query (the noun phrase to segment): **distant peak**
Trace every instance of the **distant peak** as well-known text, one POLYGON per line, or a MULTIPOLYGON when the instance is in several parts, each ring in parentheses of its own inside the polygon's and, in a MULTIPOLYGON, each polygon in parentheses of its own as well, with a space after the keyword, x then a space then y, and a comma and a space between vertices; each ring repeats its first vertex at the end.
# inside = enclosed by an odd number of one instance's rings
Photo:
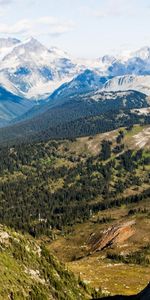
POLYGON ((49 49, 49 52, 55 53, 57 56, 69 58, 69 57, 68 53, 58 48, 53 46, 54 47, 50 47, 49 49))
POLYGON ((103 63, 111 63, 115 61, 116 59, 114 56, 110 55, 106 55, 101 58, 103 59, 101 59, 103 63))
POLYGON ((41 44, 43 43, 41 43, 36 39, 32 37, 31 37, 27 39, 22 42, 22 43, 18 46, 23 47, 29 50, 35 50, 33 51, 43 49, 48 49, 43 45, 41 44))
POLYGON ((7 38, 0 38, 0 46, 1 48, 10 47, 14 46, 20 43, 21 41, 18 39, 9 37, 7 38))
POLYGON ((150 59, 150 47, 146 46, 144 47, 143 47, 136 51, 132 53, 132 56, 135 56, 144 60, 149 59, 150 59))
POLYGON ((37 39, 33 37, 30 37, 26 39, 26 41, 25 39, 23 43, 26 44, 41 44, 37 39))

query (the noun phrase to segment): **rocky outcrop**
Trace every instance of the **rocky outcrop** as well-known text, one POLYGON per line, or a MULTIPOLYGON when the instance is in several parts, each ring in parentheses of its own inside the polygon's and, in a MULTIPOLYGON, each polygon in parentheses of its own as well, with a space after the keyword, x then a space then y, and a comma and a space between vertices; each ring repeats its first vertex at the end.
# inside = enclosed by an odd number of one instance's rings
POLYGON ((100 298, 100 300, 124 300, 128 299, 135 300, 150 300, 150 282, 148 285, 143 291, 136 295, 130 296, 122 296, 120 295, 116 296, 112 296, 111 298, 111 296, 103 298, 100 298))
POLYGON ((131 221, 122 224, 118 224, 114 226, 110 227, 106 230, 104 231, 102 235, 95 238, 91 243, 91 249, 90 253, 94 253, 95 252, 100 251, 108 247, 122 243, 128 239, 135 233, 135 228, 134 230, 133 226, 135 223, 135 221, 131 221))

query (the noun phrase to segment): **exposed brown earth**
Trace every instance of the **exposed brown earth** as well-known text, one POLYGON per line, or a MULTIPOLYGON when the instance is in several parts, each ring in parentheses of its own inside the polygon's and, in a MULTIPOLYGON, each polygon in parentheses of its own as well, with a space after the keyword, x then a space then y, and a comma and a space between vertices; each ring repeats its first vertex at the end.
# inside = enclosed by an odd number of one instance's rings
POLYGON ((90 253, 94 253, 105 249, 106 248, 110 246, 116 245, 120 245, 121 244, 130 238, 135 232, 135 230, 133 226, 135 225, 135 221, 130 221, 122 224, 118 224, 111 227, 110 227, 102 233, 102 235, 96 237, 92 236, 91 237, 91 241, 89 241, 91 245, 91 248, 90 253))

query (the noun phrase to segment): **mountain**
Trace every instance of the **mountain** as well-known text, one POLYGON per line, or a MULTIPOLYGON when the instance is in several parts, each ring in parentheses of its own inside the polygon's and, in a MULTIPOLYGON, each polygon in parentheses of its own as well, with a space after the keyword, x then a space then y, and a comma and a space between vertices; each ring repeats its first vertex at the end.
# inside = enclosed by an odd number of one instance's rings
POLYGON ((63 89, 63 93, 70 94, 71 89, 78 89, 84 92, 86 87, 89 89, 89 82, 87 85, 87 77, 88 75, 87 70, 92 73, 92 72, 96 73, 93 77, 92 84, 96 86, 99 85, 98 77, 109 79, 111 77, 131 75, 134 76, 150 75, 150 47, 145 47, 136 51, 125 54, 113 56, 109 55, 105 55, 97 59, 90 60, 78 59, 73 58, 65 52, 54 47, 48 48, 41 44, 38 40, 31 38, 22 42, 16 39, 9 38, 7 39, 0 39, 0 81, 1 85, 11 92, 16 93, 17 95, 32 99, 41 100, 46 98, 62 85, 72 81, 69 85, 64 85, 63 89), (81 73, 81 79, 79 76, 79 85, 77 82, 77 76, 81 73), (85 88, 83 82, 85 78, 85 88))
POLYGON ((84 103, 85 106, 92 108, 92 106, 99 106, 98 113, 110 110, 114 110, 127 109, 147 107, 148 106, 147 99, 146 95, 139 92, 131 91, 133 90, 123 91, 104 91, 100 90, 84 93, 77 93, 73 95, 67 96, 64 93, 64 96, 57 94, 59 95, 53 100, 53 95, 51 96, 47 106, 48 107, 50 108, 57 107, 63 104, 65 105, 69 104, 78 105, 78 109, 80 110, 80 105, 84 103))
MULTIPOLYGON (((150 91, 149 87, 150 85, 150 48, 146 47, 123 56, 114 56, 106 55, 98 59, 92 61, 73 59, 65 52, 53 47, 49 49, 40 43, 37 39, 31 38, 22 42, 16 39, 7 38, 9 39, 0 39, 0 85, 3 89, 3 97, 0 101, 0 126, 8 125, 8 122, 25 120, 45 112, 53 107, 64 104, 77 99, 77 94, 82 103, 81 108, 83 105, 82 99, 87 99, 87 94, 96 90, 109 92, 134 90, 149 95, 150 91), (9 91, 13 96, 8 95, 4 95, 4 91, 9 91), (14 99, 15 95, 19 100, 14 99), (27 103, 27 101, 32 103, 27 103)), ((119 102, 113 103, 115 110, 119 102)), ((104 105, 103 101, 101 108, 103 112, 104 105)), ((110 93, 110 98, 113 96, 110 93)))
POLYGON ((62 85, 56 90, 54 92, 50 97, 51 99, 58 98, 62 98, 79 94, 97 90, 103 88, 105 83, 106 83, 109 78, 100 76, 98 72, 87 69, 85 71, 81 73, 77 76, 71 81, 62 85))
POLYGON ((1 59, 10 52, 12 51, 12 49, 20 43, 20 40, 13 38, 0 38, 0 59, 3 60, 1 59))
POLYGON ((131 54, 132 57, 137 57, 142 59, 143 60, 150 60, 150 47, 146 46, 147 47, 142 47, 142 48, 132 53, 131 54))
POLYGON ((79 136, 92 135, 99 132, 103 132, 123 126, 127 126, 146 120, 148 121, 149 115, 144 116, 133 111, 129 112, 132 110, 148 107, 148 101, 147 96, 141 93, 133 91, 121 92, 103 92, 100 90, 84 94, 80 94, 64 98, 53 99, 41 107, 40 107, 38 111, 33 107, 19 122, 7 128, 0 129, 0 142, 2 143, 11 141, 22 142, 20 141, 38 140, 50 138, 56 139, 61 138, 70 138, 79 136))
POLYGON ((117 76, 107 81, 103 89, 106 91, 123 91, 132 89, 135 90, 142 92, 148 95, 150 95, 150 76, 140 76, 130 75, 127 75, 123 76, 117 76))
POLYGON ((16 119, 16 121, 27 120, 25 119, 30 119, 35 116, 45 112, 45 113, 50 109, 67 103, 75 105, 75 103, 78 99, 78 108, 79 110, 83 100, 85 105, 86 101, 89 106, 90 101, 94 103, 94 101, 97 102, 101 101, 101 107, 97 112, 104 111, 108 110, 108 106, 110 106, 110 109, 120 109, 121 102, 118 103, 117 99, 124 97, 124 101, 128 97, 127 107, 125 104, 123 108, 129 108, 129 99, 133 101, 132 105, 131 105, 130 109, 135 107, 131 107, 132 106, 138 106, 135 108, 140 108, 139 105, 146 106, 147 108, 147 99, 144 105, 141 101, 145 96, 141 93, 131 92, 132 84, 123 89, 116 87, 117 83, 113 86, 113 82, 118 79, 118 86, 119 84, 119 78, 120 78, 120 86, 122 82, 122 77, 118 77, 111 79, 107 77, 103 77, 99 76, 95 71, 86 70, 80 74, 71 81, 62 85, 49 97, 45 101, 42 105, 35 106, 30 110, 19 118, 16 119), (112 99, 111 100, 115 99, 115 101, 110 103, 108 100, 112 99), (133 95, 135 95, 135 100, 132 99, 133 95), (81 102, 80 107, 79 104, 80 100, 81 102), (119 92, 122 90, 122 93, 119 92), (104 108, 106 105, 106 109, 104 108), (128 92, 126 91, 131 90, 128 92))
POLYGON ((0 80, 1 84, 7 88, 7 82, 9 82, 9 89, 11 85, 16 87, 26 98, 40 98, 45 97, 46 93, 50 94, 53 91, 63 83, 73 78, 76 74, 80 72, 80 66, 73 62, 66 53, 55 48, 48 49, 35 39, 33 38, 20 43, 13 47, 11 51, 1 59, 0 64, 0 80))
POLYGON ((16 95, 11 93, 1 86, 0 87, 0 127, 6 125, 11 121, 21 115, 28 111, 34 104, 32 101, 29 101, 16 95))
MULTIPOLYGON (((82 83, 79 79, 83 77, 79 75, 76 79, 71 82, 67 84, 63 85, 50 96, 43 105, 39 105, 32 108, 19 118, 16 119, 15 122, 31 119, 35 116, 34 122, 36 122, 35 120, 43 116, 43 120, 50 122, 53 127, 52 119, 51 121, 48 114, 54 111, 59 111, 58 117, 53 119, 55 125, 57 120, 62 120, 61 116, 64 112, 61 113, 61 109, 67 111, 67 115, 63 117, 64 122, 73 118, 81 117, 98 113, 103 113, 112 110, 128 109, 141 108, 148 107, 148 101, 146 95, 139 92, 131 91, 125 91, 119 92, 111 91, 113 92, 103 91, 99 90, 81 93, 79 88, 75 93, 76 87, 76 82, 78 86, 82 83), (73 113, 73 109, 76 111, 77 116, 73 113)), ((85 90, 92 89, 92 85, 84 84, 85 90)), ((103 80, 105 82, 106 78, 99 77, 99 85, 102 85, 103 80)), ((82 74, 85 76, 85 73, 82 74)), ((89 76, 89 70, 88 73, 89 76)), ((93 71, 92 74, 93 77, 93 71)))
POLYGON ((135 76, 144 75, 150 75, 150 61, 148 60, 141 60, 143 59, 136 57, 132 57, 134 58, 130 58, 128 61, 124 62, 120 60, 116 60, 111 64, 108 66, 107 73, 110 76, 115 76, 132 75, 137 75, 135 76))
POLYGON ((4 49, 7 48, 12 47, 20 43, 20 40, 19 40, 15 38, 0 38, 0 49, 4 49))
MULTIPOLYGON (((149 216, 150 210, 149 167, 150 156, 149 149, 150 144, 149 133, 149 127, 137 125, 131 128, 123 128, 99 135, 67 140, 50 140, 34 143, 0 147, 1 162, 0 167, 0 201, 1 205, 0 222, 8 226, 0 226, 0 244, 1 248, 0 255, 1 277, 0 299, 23 299, 22 289, 28 299, 46 299, 47 295, 51 296, 51 287, 53 292, 58 292, 53 299, 68 299, 72 288, 73 294, 71 299, 79 299, 74 296, 74 289, 77 283, 66 269, 72 269, 78 278, 81 278, 106 294, 136 294, 145 286, 149 279, 149 263, 147 258, 150 258, 149 234, 150 228, 149 216), (99 237, 104 248, 90 255, 92 245, 99 237), (49 253, 50 249, 62 262, 68 262, 65 268, 49 253), (15 292, 11 298, 5 297, 5 293, 10 296, 11 292, 15 292), (17 233, 13 229, 23 231, 24 235, 17 233), (27 297, 30 290, 32 297, 27 297), (25 233, 30 233, 34 238, 30 236, 25 233), (117 141, 121 135, 121 141, 117 141), (130 227, 134 228, 134 234, 130 227), (115 153, 116 148, 120 151, 115 153), (63 295, 66 290, 67 296, 63 295), (103 157, 102 153, 108 156, 103 157)), ((87 285, 84 286, 87 291, 87 285)), ((93 295, 91 299, 97 296, 93 295)))
POLYGON ((109 77, 101 77, 96 71, 92 71, 88 69, 85 70, 85 71, 81 73, 77 76, 71 81, 67 83, 62 84, 59 88, 54 91, 49 97, 44 100, 46 101, 41 101, 30 110, 28 111, 23 115, 15 119, 17 120, 14 121, 19 121, 32 118, 33 117, 37 115, 47 111, 50 108, 56 106, 61 105, 67 101, 67 97, 69 99, 74 96, 77 97, 77 94, 78 95, 90 92, 95 91, 102 88, 107 81, 109 77))

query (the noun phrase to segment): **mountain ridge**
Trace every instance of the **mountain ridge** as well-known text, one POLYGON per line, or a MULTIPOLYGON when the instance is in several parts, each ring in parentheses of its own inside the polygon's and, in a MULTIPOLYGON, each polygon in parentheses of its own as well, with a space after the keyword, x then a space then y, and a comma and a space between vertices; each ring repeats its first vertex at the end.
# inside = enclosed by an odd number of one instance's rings
POLYGON ((109 131, 121 126, 128 126, 137 122, 141 122, 143 117, 144 122, 148 122, 150 116, 136 113, 136 109, 144 108, 149 106, 147 96, 139 92, 132 91, 124 92, 103 92, 99 91, 78 95, 68 98, 53 99, 41 107, 39 105, 39 110, 35 107, 28 112, 27 112, 25 116, 18 119, 10 126, 0 129, 0 142, 7 142, 11 140, 26 141, 29 139, 50 138, 73 138, 79 136, 94 134, 100 132, 109 131))
MULTIPOLYGON (((150 76, 150 47, 144 47, 134 52, 133 51, 125 55, 125 54, 113 56, 107 55, 91 60, 83 60, 74 58, 65 52, 54 47, 48 48, 43 45, 38 40, 31 38, 22 42, 16 39, 0 39, 0 45, 6 45, 5 49, 0 48, 2 52, 0 62, 0 80, 1 84, 11 91, 13 86, 16 88, 16 93, 20 92, 25 97, 29 99, 44 99, 63 84, 71 81, 81 73, 88 69, 92 72, 96 72, 100 77, 111 77, 131 75, 136 76, 150 76)), ((133 84, 132 89, 135 89, 133 84)))
POLYGON ((17 117, 22 115, 24 113, 31 109, 31 107, 35 104, 31 102, 33 101, 29 101, 10 92, 4 88, 5 87, 0 86, 0 127, 3 126, 7 125, 8 123, 17 117))

